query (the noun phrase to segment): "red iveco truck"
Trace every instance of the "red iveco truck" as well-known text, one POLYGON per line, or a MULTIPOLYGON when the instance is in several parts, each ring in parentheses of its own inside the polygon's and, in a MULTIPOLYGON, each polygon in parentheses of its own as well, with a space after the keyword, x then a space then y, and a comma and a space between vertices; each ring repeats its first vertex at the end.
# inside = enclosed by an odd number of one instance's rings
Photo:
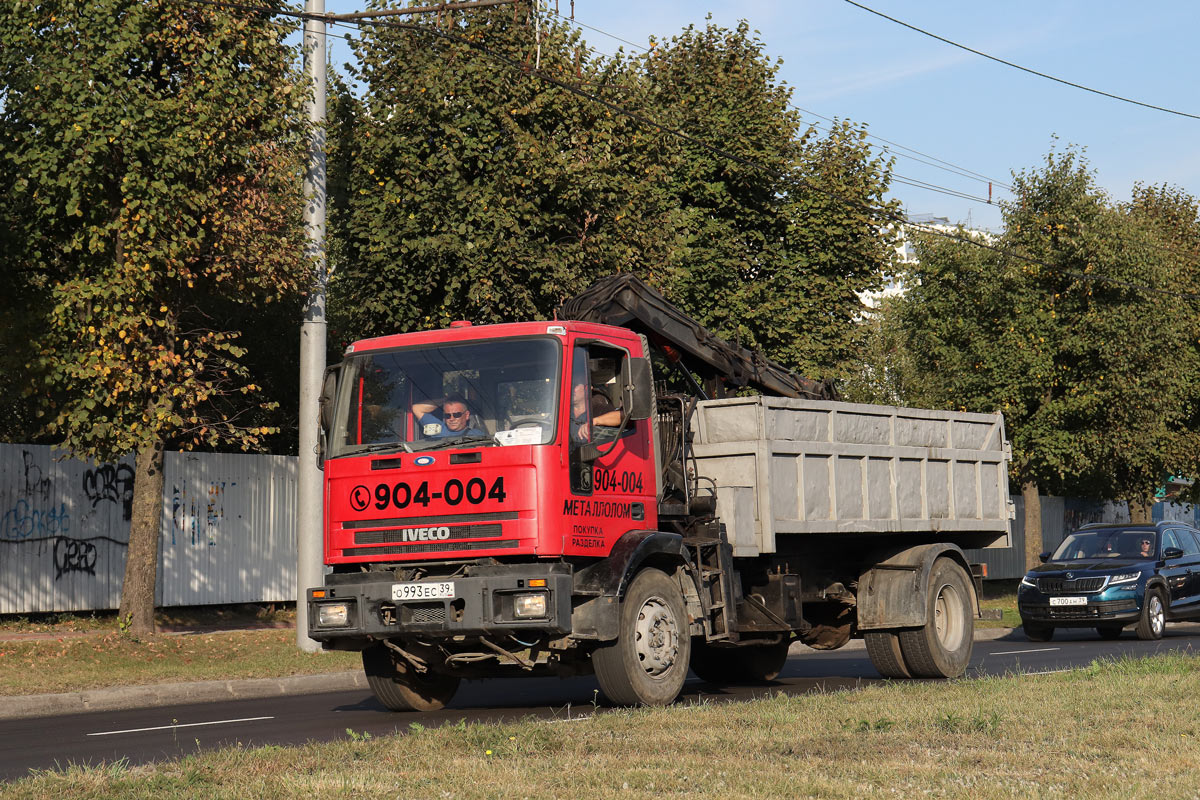
POLYGON ((515 674, 593 674, 614 704, 666 704, 678 696, 689 668, 707 682, 766 681, 777 676, 794 641, 826 650, 861 635, 878 670, 888 677, 951 677, 963 674, 970 656, 978 596, 964 549, 1009 544, 1008 453, 1000 416, 839 403, 827 387, 794 375, 759 355, 715 337, 631 275, 605 280, 562 306, 557 320, 482 326, 459 323, 445 329, 356 341, 327 376, 322 404, 325 584, 308 590, 309 635, 328 649, 361 651, 367 679, 380 702, 395 710, 439 709, 463 680, 515 674))

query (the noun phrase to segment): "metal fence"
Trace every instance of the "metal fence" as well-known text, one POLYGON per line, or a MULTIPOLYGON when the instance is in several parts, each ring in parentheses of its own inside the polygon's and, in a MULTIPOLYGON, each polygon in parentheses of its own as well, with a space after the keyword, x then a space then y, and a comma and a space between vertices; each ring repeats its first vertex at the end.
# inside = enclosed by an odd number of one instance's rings
MULTIPOLYGON (((283 456, 169 452, 165 455, 162 530, 156 601, 161 606, 290 601, 296 598, 296 459, 283 456)), ((0 614, 107 609, 118 607, 132 511, 134 469, 131 459, 112 464, 97 464, 69 458, 60 451, 41 446, 0 444, 0 614)))

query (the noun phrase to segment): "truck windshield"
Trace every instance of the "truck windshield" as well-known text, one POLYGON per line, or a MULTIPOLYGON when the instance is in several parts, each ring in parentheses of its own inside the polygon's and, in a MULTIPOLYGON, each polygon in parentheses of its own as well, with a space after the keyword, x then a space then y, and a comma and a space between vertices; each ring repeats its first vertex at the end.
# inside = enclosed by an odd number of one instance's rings
POLYGON ((333 426, 329 434, 330 457, 390 450, 413 451, 457 446, 545 444, 554 439, 561 355, 558 339, 544 337, 423 346, 351 355, 344 364, 333 426))

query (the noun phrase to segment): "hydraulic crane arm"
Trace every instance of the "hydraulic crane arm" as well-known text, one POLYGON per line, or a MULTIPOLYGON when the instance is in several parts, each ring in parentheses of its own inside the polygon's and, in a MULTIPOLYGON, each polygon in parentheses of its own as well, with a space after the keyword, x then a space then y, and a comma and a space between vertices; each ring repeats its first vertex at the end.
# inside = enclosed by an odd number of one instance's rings
POLYGON ((563 303, 558 310, 558 318, 601 323, 625 327, 643 335, 671 361, 683 361, 686 367, 698 373, 708 388, 705 392, 709 397, 723 396, 729 388, 751 387, 765 394, 796 398, 835 399, 833 387, 830 381, 817 381, 797 375, 764 356, 761 352, 730 343, 715 335, 667 301, 662 295, 631 273, 620 273, 597 282, 581 293, 563 303))

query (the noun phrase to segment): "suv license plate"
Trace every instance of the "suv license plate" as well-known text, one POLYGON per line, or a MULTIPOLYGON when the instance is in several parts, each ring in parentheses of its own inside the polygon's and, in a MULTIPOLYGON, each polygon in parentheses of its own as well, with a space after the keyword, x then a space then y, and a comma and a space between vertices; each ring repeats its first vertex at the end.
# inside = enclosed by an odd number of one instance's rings
POLYGON ((451 599, 455 598, 454 582, 449 581, 441 582, 412 582, 396 583, 392 585, 392 600, 397 601, 403 601, 433 599, 451 599))
POLYGON ((1067 596, 1065 597, 1051 597, 1049 601, 1051 606, 1079 606, 1088 604, 1086 596, 1067 596))

